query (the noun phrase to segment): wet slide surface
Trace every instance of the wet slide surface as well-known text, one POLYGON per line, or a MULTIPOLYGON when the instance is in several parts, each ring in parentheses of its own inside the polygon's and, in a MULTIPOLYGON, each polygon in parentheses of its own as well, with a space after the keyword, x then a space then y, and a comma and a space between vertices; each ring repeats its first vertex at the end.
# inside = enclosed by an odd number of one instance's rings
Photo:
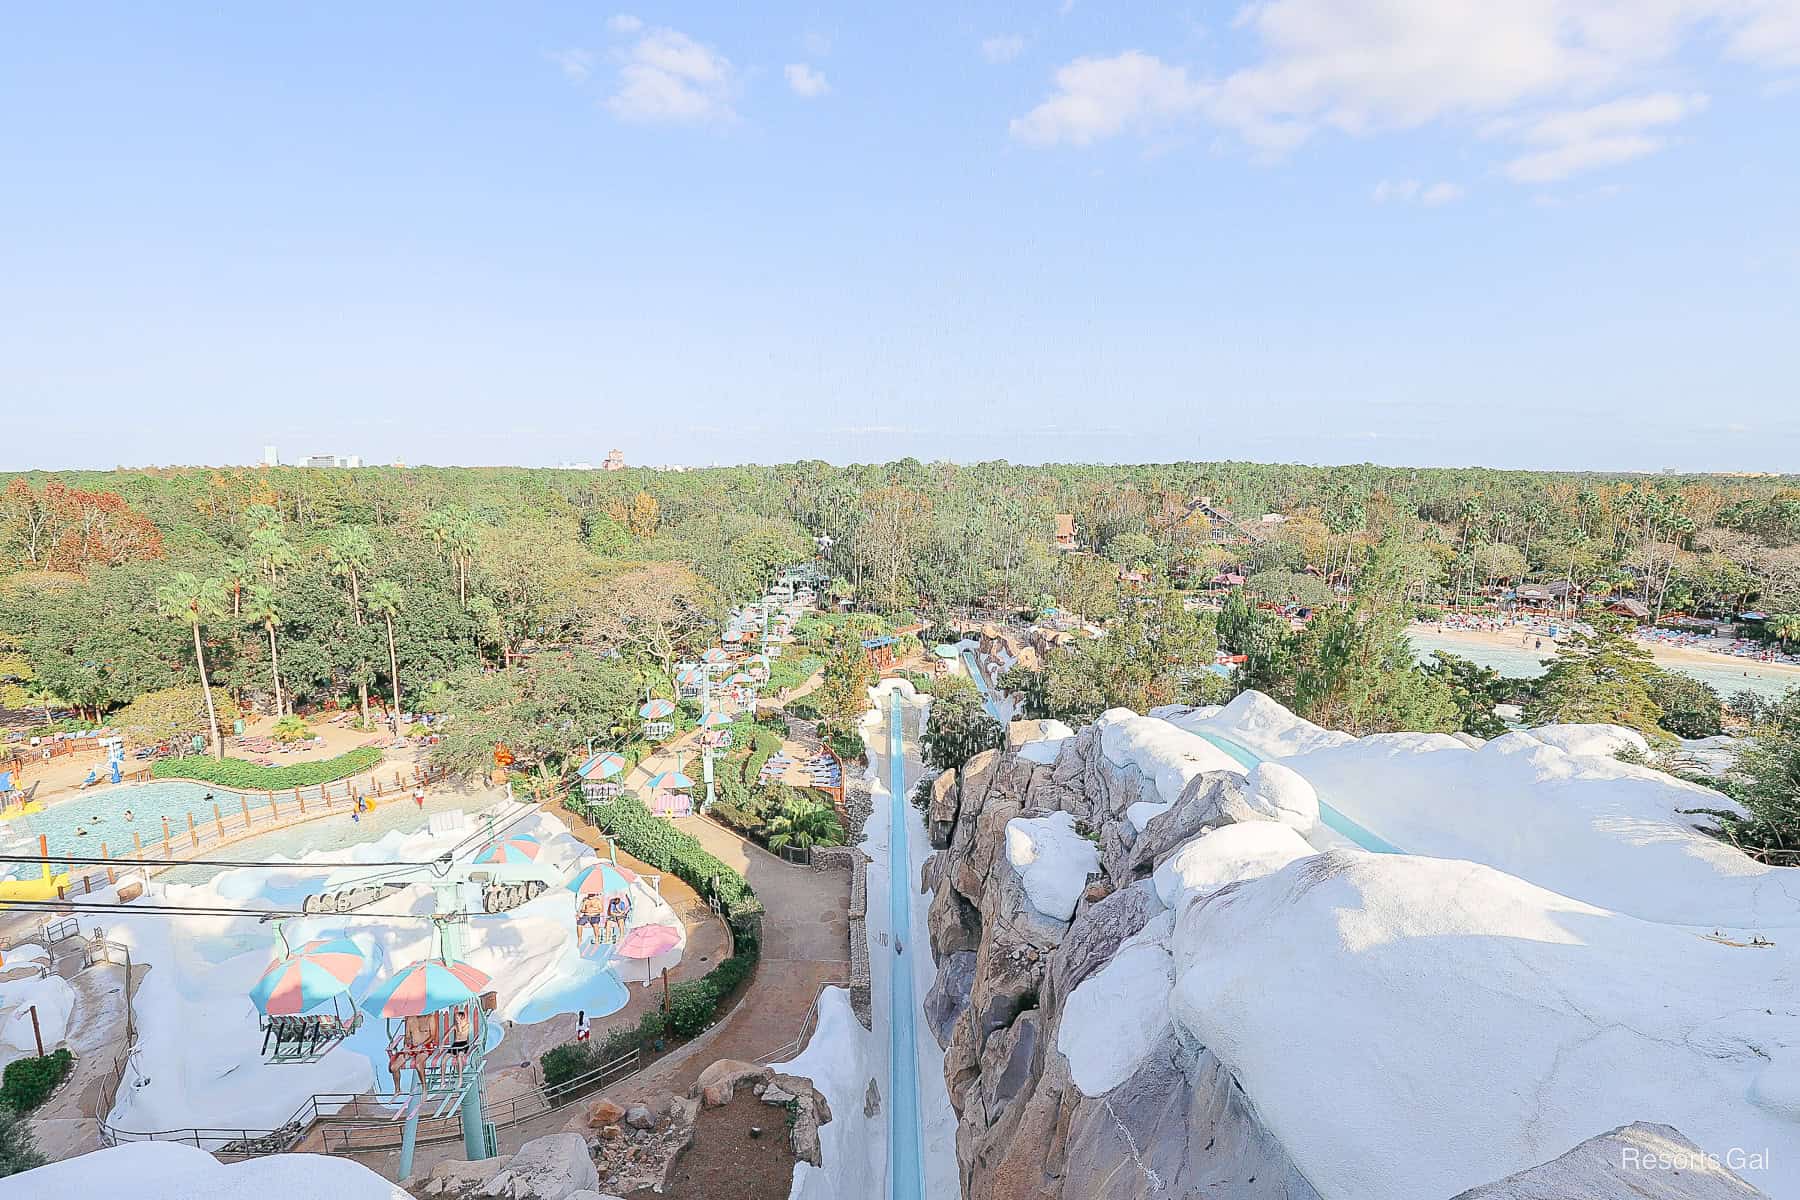
POLYGON ((890 1150, 888 1195, 893 1200, 923 1200, 922 1133, 918 1091, 914 980, 914 938, 910 930, 911 898, 908 893, 912 874, 910 857, 903 735, 903 706, 898 692, 891 692, 888 701, 888 755, 890 803, 889 878, 891 924, 899 951, 890 978, 890 1150))

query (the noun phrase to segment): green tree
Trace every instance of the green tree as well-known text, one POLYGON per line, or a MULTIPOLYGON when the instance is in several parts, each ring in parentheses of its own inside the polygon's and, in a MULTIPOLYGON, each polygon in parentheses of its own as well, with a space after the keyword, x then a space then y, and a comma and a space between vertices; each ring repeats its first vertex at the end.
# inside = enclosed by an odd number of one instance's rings
POLYGON ((395 633, 395 622, 405 605, 405 594, 400 585, 390 580, 382 579, 374 582, 369 590, 368 607, 371 613, 382 617, 386 628, 392 695, 392 710, 390 714, 390 724, 397 737, 399 732, 399 717, 402 709, 400 679, 395 633))
POLYGON ((812 698, 827 729, 847 737, 853 735, 857 721, 872 706, 867 693, 875 681, 875 673, 860 645, 861 640, 855 628, 846 626, 836 631, 823 671, 821 681, 812 698))
POLYGON ((224 618, 225 587, 216 577, 203 579, 183 570, 174 574, 156 593, 157 608, 168 619, 187 624, 191 630, 196 663, 207 711, 212 748, 215 758, 224 759, 218 719, 208 676, 201 628, 207 621, 224 618))
POLYGON ((1594 633, 1576 633, 1563 644, 1557 657, 1536 684, 1524 715, 1529 725, 1557 723, 1611 723, 1635 729, 1654 742, 1667 742, 1668 736, 1661 727, 1662 710, 1651 693, 1651 680, 1657 672, 1649 651, 1627 634, 1621 622, 1598 618, 1594 633))
POLYGON ((938 769, 959 769, 974 754, 1005 745, 1005 730, 985 709, 981 695, 975 684, 964 676, 945 676, 933 686, 931 707, 921 745, 927 764, 938 769))
POLYGON ((287 569, 297 563, 297 553, 278 527, 270 526, 256 529, 251 533, 249 541, 252 556, 268 579, 271 587, 278 585, 279 572, 287 569))
MULTIPOLYGON (((366 530, 358 525, 349 525, 336 530, 326 542, 326 556, 333 575, 344 580, 348 591, 349 607, 359 628, 365 624, 365 614, 360 592, 361 581, 372 568, 375 557, 375 547, 366 530)), ((363 728, 368 728, 368 669, 366 656, 359 654, 356 669, 360 721, 363 728)))
POLYGON ((1693 739, 1716 736, 1722 732, 1724 707, 1718 692, 1702 681, 1678 672, 1655 670, 1648 676, 1647 687, 1649 695, 1661 710, 1660 726, 1679 737, 1693 739))
POLYGON ((246 614, 253 623, 262 625, 267 633, 270 655, 270 670, 273 683, 275 700, 274 715, 278 717, 286 711, 283 694, 277 643, 277 630, 281 623, 280 609, 273 590, 266 585, 257 584, 251 590, 246 614))
POLYGON ((1459 730, 1488 740, 1506 733, 1506 725, 1494 712, 1496 705, 1506 702, 1514 685, 1492 668, 1480 665, 1444 651, 1436 651, 1425 670, 1442 678, 1455 705, 1459 730))

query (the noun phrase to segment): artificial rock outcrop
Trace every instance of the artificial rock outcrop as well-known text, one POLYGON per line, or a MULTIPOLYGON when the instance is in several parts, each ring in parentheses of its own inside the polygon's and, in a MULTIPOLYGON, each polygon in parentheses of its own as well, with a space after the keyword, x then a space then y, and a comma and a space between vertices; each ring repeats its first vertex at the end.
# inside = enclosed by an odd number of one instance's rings
POLYGON ((1168 783, 1106 757, 1101 724, 1061 740, 1054 754, 988 751, 935 782, 927 824, 942 853, 928 861, 923 884, 934 891, 928 927, 940 974, 925 1003, 928 1023, 944 1048, 948 1093, 959 1115, 957 1151, 964 1196, 974 1200, 1084 1200, 1198 1194, 1291 1200, 1315 1200, 1316 1194, 1263 1129, 1226 1069, 1202 1048, 1182 1045, 1168 1026, 1126 1079, 1094 1096, 1079 1088, 1057 1040, 1069 996, 1161 912, 1149 875, 1177 846, 1209 826, 1277 818, 1240 773, 1195 772, 1171 803, 1139 827, 1126 813, 1134 804, 1165 805, 1168 783), (1044 846, 1023 836, 1014 818, 1041 818, 1066 812, 1075 836, 1093 845, 1090 870, 1080 886, 1072 913, 1039 909, 1028 882, 1032 872, 1081 861, 1078 846, 1048 866, 1044 846))
MULTIPOLYGON (((1319 799, 1307 777, 1274 761, 1245 770, 1217 744, 1171 724, 1115 710, 1074 735, 1036 743, 1016 738, 934 782, 926 820, 938 853, 926 862, 921 884, 933 893, 928 926, 939 973, 924 1002, 926 1023, 943 1048, 947 1092, 958 1117, 955 1154, 966 1200, 1132 1200, 1199 1195, 1249 1200, 1318 1200, 1320 1193, 1294 1159, 1328 1159, 1310 1122, 1331 1122, 1341 1096, 1321 1077, 1316 1114, 1293 1109, 1304 1084, 1258 1102, 1241 1081, 1245 1044, 1208 1046, 1201 1030, 1234 1028, 1230 1014, 1253 994, 1213 974, 1227 947, 1268 944, 1254 953, 1279 959, 1303 930, 1342 923, 1393 940, 1373 962, 1347 955, 1341 966, 1373 971, 1386 957, 1435 949, 1434 923, 1466 893, 1476 912, 1456 916, 1471 929, 1468 944, 1517 953, 1509 908, 1566 903, 1474 864, 1316 848, 1319 799), (1300 1139, 1285 1145, 1274 1128, 1298 1131, 1300 1139)), ((1756 1192, 1736 1179, 1658 1176, 1652 1193, 1642 1177, 1607 1170, 1608 1155, 1642 1141, 1686 1145, 1675 1131, 1637 1126, 1618 1130, 1567 1157, 1490 1185, 1494 1196, 1561 1196, 1577 1181, 1589 1200, 1655 1195, 1673 1200, 1756 1192)), ((1390 997, 1414 1004, 1405 1028, 1374 1031, 1405 1047, 1418 1026, 1492 990, 1493 962, 1479 956, 1408 975, 1445 985, 1382 990, 1364 1009, 1380 1014, 1390 997)), ((1439 1200, 1475 1180, 1435 1190, 1424 1181, 1466 1173, 1440 1163, 1399 1173, 1417 1200, 1439 1200)), ((1343 1196, 1390 1195, 1380 1169, 1354 1180, 1328 1165, 1317 1174, 1343 1196)), ((1608 967, 1551 963, 1562 990, 1608 967)), ((1344 950, 1325 938, 1308 963, 1329 963, 1344 950)), ((1595 1002, 1594 1021, 1615 1023, 1615 1004, 1595 1002)), ((1515 1153, 1505 1169, 1538 1160, 1515 1153)), ((1542 1002, 1520 988, 1519 1006, 1542 1002)), ((1277 1029, 1260 1044, 1281 1045, 1277 1029)))

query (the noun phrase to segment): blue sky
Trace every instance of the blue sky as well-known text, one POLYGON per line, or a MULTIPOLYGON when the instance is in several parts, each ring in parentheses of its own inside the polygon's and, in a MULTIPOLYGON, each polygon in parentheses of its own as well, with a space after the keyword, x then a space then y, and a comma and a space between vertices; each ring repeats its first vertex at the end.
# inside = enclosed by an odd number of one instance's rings
POLYGON ((895 6, 873 13, 811 5, 335 4, 227 10, 200 5, 12 5, 0 34, 0 468, 251 462, 272 441, 287 459, 323 450, 411 462, 553 464, 622 449, 633 463, 919 458, 1141 461, 1197 458, 1605 468, 1800 469, 1800 0, 1272 0, 1170 8, 1048 3, 895 6))

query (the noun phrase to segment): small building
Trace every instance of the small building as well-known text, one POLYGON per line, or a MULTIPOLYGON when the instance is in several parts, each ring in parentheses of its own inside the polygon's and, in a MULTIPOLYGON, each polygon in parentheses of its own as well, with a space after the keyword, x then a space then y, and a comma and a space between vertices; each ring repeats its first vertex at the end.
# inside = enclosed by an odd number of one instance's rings
POLYGON ((1550 589, 1536 585, 1524 585, 1517 588, 1513 594, 1514 601, 1518 606, 1528 608, 1546 608, 1557 602, 1550 589))
POLYGON ((620 449, 610 449, 603 461, 601 469, 607 471, 616 471, 626 469, 625 457, 620 449))
POLYGON ((1620 598, 1609 602, 1605 607, 1607 612, 1642 623, 1647 622, 1651 619, 1651 611, 1644 602, 1631 598, 1620 598))
POLYGON ((1055 519, 1054 547, 1060 551, 1075 551, 1080 549, 1073 515, 1068 513, 1057 513, 1055 519))
POLYGON ((862 640, 861 646, 870 664, 878 671, 892 667, 895 661, 895 649, 898 639, 890 635, 880 635, 862 640))

